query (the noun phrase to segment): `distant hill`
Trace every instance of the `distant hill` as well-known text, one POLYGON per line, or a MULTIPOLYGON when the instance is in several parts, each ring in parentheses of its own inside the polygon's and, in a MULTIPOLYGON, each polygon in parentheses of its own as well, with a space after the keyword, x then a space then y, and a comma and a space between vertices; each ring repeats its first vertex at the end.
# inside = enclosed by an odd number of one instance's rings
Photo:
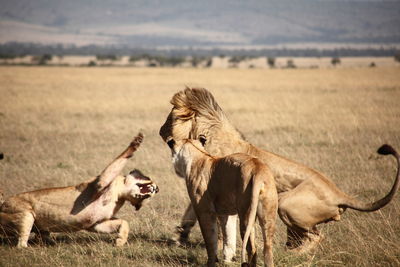
POLYGON ((301 43, 373 43, 377 44, 400 43, 400 1, 308 0, 284 1, 250 1, 210 0, 194 1, 172 0, 165 1, 159 0, 67 0, 0 0, 0 44, 11 41, 26 42, 34 42, 47 44, 58 43, 81 45, 94 44, 113 44, 150 47, 163 46, 254 46, 301 43))

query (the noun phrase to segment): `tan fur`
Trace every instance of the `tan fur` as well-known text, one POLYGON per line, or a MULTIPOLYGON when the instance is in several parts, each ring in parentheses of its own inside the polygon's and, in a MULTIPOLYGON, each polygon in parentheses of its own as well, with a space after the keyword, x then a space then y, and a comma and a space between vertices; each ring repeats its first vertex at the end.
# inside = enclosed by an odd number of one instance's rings
POLYGON ((185 179, 190 199, 200 224, 208 255, 208 266, 215 266, 217 259, 217 229, 216 224, 217 216, 224 219, 229 215, 238 214, 240 219, 240 230, 243 241, 242 256, 242 262, 245 262, 246 247, 248 254, 248 262, 252 266, 256 266, 256 251, 253 226, 257 215, 263 233, 264 241, 264 261, 266 266, 273 266, 273 260, 272 247, 276 216, 277 216, 278 197, 272 173, 267 166, 257 159, 246 154, 238 153, 219 158, 215 158, 209 155, 202 149, 199 140, 183 140, 176 143, 170 140, 169 144, 172 150, 173 163, 177 174, 185 179))
POLYGON ((0 191, 0 206, 4 201, 4 195, 1 189, 0 191))
MULTIPOLYGON (((243 137, 230 123, 210 92, 205 89, 187 88, 174 95, 171 101, 173 107, 160 131, 161 136, 166 142, 170 139, 179 140, 187 138, 196 139, 206 139, 205 150, 213 156, 223 156, 238 152, 245 153, 258 158, 270 167, 274 176, 279 195, 279 207, 278 212, 281 218, 288 228, 288 236, 287 247, 300 252, 304 252, 314 247, 320 241, 320 235, 316 227, 320 223, 339 220, 342 213, 348 208, 364 211, 371 211, 381 208, 390 202, 398 188, 399 173, 396 177, 396 181, 391 190, 385 197, 373 203, 362 203, 339 190, 335 184, 321 173, 308 167, 267 151, 260 149, 245 141, 243 137)), ((181 241, 185 241, 195 221, 194 213, 188 208, 183 219, 182 224, 179 228, 181 241)), ((396 154, 390 153, 398 158, 398 154, 393 150, 396 154)))
POLYGON ((46 241, 50 241, 49 236, 50 232, 70 232, 82 230, 105 233, 119 233, 115 244, 120 246, 126 243, 130 225, 125 221, 114 217, 126 200, 138 209, 141 207, 142 201, 158 192, 157 186, 147 177, 135 170, 125 177, 120 174, 128 159, 139 146, 143 138, 142 134, 139 134, 122 154, 115 159, 100 175, 75 186, 56 188, 49 188, 18 194, 7 199, 0 207, 0 230, 7 234, 15 234, 18 238, 18 247, 26 247, 30 232, 34 231, 46 241))

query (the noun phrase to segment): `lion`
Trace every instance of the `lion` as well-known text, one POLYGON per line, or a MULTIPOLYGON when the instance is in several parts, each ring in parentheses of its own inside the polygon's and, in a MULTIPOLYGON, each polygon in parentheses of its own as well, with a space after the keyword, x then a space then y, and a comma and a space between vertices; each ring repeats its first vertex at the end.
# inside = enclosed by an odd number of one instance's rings
POLYGON ((246 248, 248 253, 248 263, 252 266, 256 266, 256 250, 253 226, 257 216, 262 230, 264 241, 264 262, 266 266, 274 266, 272 248, 278 202, 278 196, 273 175, 269 168, 258 159, 243 153, 237 153, 223 157, 212 157, 203 150, 200 141, 185 139, 175 142, 174 139, 169 139, 168 144, 172 152, 172 159, 176 174, 185 179, 190 199, 198 219, 203 237, 205 241, 208 257, 208 266, 214 266, 217 261, 217 234, 218 230, 216 221, 218 216, 224 222, 228 215, 238 214, 240 221, 240 232, 243 240, 242 255, 242 266, 247 266, 245 260, 246 248))
MULTIPOLYGON (((368 212, 377 210, 388 204, 393 198, 399 186, 399 172, 397 175, 393 187, 385 197, 373 203, 363 203, 341 191, 331 180, 316 170, 273 153, 261 149, 246 141, 241 133, 231 124, 223 111, 209 91, 201 88, 187 88, 174 95, 171 101, 173 107, 166 120, 160 129, 159 133, 165 142, 172 138, 176 141, 189 138, 191 139, 206 140, 205 149, 208 153, 214 156, 223 156, 238 152, 245 153, 258 158, 270 167, 274 176, 279 196, 278 214, 287 227, 287 238, 286 247, 292 251, 301 253, 306 252, 315 247, 321 241, 321 235, 316 226, 322 222, 339 221, 343 212, 348 208, 368 212)), ((236 218, 228 218, 229 229, 227 233, 222 232, 224 241, 224 260, 231 261, 235 252, 236 218)), ((190 205, 186 211, 178 229, 180 242, 186 242, 191 229, 197 221, 193 209, 190 205)), ((381 154, 391 154, 398 159, 398 153, 390 146, 384 145, 377 152, 381 154)))
POLYGON ((16 235, 18 239, 17 247, 27 247, 31 231, 35 232, 42 241, 54 243, 50 236, 50 232, 72 232, 82 230, 101 233, 118 233, 118 237, 115 241, 115 246, 123 246, 127 241, 129 230, 128 222, 114 217, 126 201, 130 202, 137 210, 141 207, 144 200, 152 196, 159 191, 157 185, 139 171, 135 169, 125 176, 119 175, 133 153, 139 146, 144 138, 140 132, 125 150, 103 170, 100 175, 75 186, 42 189, 15 195, 6 199, 0 207, 0 230, 7 235, 16 235))

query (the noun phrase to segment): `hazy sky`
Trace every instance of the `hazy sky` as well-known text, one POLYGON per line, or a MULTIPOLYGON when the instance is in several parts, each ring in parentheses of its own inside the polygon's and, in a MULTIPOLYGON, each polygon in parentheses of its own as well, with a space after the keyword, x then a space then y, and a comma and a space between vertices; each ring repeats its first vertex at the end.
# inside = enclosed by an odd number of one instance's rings
POLYGON ((121 0, 67 0, 0 0, 0 42, 16 41, 25 42, 88 44, 90 43, 105 44, 111 43, 137 45, 240 45, 265 45, 291 43, 400 43, 400 1, 355 1, 337 0, 259 1, 217 1, 205 0, 201 1, 121 0))

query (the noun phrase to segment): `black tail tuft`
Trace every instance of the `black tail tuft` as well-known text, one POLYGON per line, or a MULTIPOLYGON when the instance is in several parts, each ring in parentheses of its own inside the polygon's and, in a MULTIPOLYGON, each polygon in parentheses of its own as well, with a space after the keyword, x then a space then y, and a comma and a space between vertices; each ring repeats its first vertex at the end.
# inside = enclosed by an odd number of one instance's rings
POLYGON ((377 153, 381 154, 382 155, 390 155, 388 154, 396 155, 397 153, 392 146, 385 144, 383 145, 378 149, 377 153))

